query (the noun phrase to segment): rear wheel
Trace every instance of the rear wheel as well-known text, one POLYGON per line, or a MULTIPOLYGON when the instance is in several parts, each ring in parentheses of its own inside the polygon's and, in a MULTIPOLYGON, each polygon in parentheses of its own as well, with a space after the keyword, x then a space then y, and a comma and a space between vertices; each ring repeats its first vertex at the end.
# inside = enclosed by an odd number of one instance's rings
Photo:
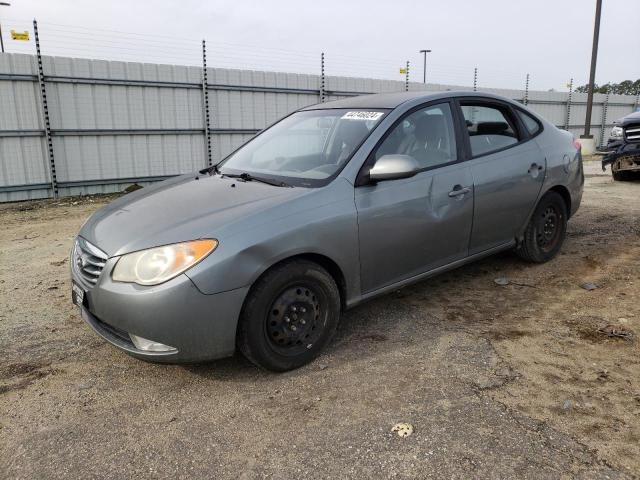
POLYGON ((567 208, 563 197, 558 193, 550 191, 541 199, 534 212, 525 231, 523 242, 517 252, 520 257, 530 262, 541 263, 549 261, 557 255, 565 239, 567 223, 567 208))
POLYGON ((239 350, 253 363, 265 369, 276 371, 285 371, 297 368, 313 360, 322 350, 331 339, 337 327, 340 313, 340 297, 338 288, 333 278, 321 266, 306 260, 294 260, 275 267, 260 278, 252 288, 244 305, 240 320, 237 341, 239 350))

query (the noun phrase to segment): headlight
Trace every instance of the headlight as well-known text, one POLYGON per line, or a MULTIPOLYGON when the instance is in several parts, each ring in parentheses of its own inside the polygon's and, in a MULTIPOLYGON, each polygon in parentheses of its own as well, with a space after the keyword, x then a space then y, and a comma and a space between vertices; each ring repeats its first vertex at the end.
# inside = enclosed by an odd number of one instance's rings
POLYGON ((117 262, 112 274, 113 281, 135 283, 142 285, 156 285, 168 281, 195 265, 216 249, 218 241, 214 239, 203 239, 157 247, 123 255, 117 262))
POLYGON ((610 136, 610 138, 622 138, 623 136, 623 129, 619 126, 614 126, 611 131, 610 136))

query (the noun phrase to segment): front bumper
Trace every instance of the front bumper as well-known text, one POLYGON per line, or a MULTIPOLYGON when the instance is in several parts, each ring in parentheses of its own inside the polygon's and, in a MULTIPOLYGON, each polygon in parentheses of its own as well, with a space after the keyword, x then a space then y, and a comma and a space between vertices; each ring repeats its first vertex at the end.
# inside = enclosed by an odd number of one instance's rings
POLYGON ((112 281, 109 274, 116 260, 110 258, 95 287, 88 286, 72 267, 72 279, 85 289, 85 297, 81 311, 82 318, 103 338, 113 345, 133 356, 154 362, 185 363, 211 360, 232 355, 235 348, 236 327, 240 312, 248 287, 210 295, 202 294, 188 277, 183 274, 163 284, 150 287, 112 281), (128 337, 129 333, 174 347, 176 351, 166 352, 155 352, 137 349, 128 337))
POLYGON ((612 165, 622 159, 625 160, 624 161, 614 166, 616 170, 621 170, 636 171, 640 170, 640 143, 625 143, 621 141, 619 143, 615 142, 607 146, 606 153, 601 162, 603 171, 605 171, 607 165, 612 165))

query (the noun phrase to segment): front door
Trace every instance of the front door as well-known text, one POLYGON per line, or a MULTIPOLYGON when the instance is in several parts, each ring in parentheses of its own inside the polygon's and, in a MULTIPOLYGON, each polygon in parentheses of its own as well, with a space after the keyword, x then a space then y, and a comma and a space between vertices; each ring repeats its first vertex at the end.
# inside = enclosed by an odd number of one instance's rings
POLYGON ((468 163, 459 163, 452 111, 448 102, 413 110, 394 125, 373 154, 372 162, 387 154, 412 155, 424 169, 412 178, 386 181, 356 188, 355 199, 358 215, 362 292, 367 293, 463 258, 467 255, 473 215, 473 180, 468 163))

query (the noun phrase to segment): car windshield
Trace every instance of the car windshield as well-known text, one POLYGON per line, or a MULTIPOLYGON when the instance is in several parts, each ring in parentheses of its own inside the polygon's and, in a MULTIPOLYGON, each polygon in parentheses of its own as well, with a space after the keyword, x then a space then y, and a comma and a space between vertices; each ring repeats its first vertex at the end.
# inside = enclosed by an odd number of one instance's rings
POLYGON ((324 185, 336 175, 349 160, 354 152, 389 110, 375 109, 359 110, 341 109, 327 109, 295 112, 257 136, 228 157, 219 165, 222 174, 237 174, 247 173, 254 177, 279 180, 291 185, 312 187, 324 185))

